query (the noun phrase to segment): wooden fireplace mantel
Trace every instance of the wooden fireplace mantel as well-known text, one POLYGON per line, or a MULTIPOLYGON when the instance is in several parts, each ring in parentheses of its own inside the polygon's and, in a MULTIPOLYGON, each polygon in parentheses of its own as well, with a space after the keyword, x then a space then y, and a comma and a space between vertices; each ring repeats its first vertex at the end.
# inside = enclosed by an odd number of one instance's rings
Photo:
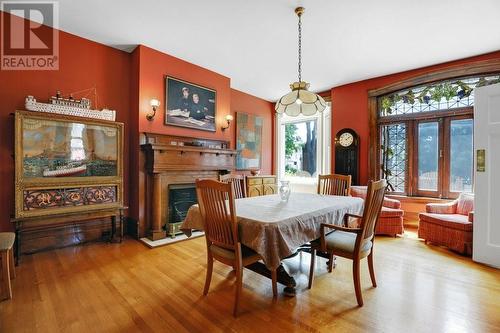
POLYGON ((168 186, 174 184, 194 183, 197 178, 216 178, 221 174, 235 169, 236 151, 229 149, 229 142, 225 141, 172 136, 146 133, 146 142, 140 146, 144 154, 144 169, 146 176, 146 214, 150 227, 149 238, 153 240, 161 239, 167 237, 163 226, 168 220, 168 186))
POLYGON ((233 170, 235 165, 236 151, 228 149, 218 149, 202 147, 180 146, 174 146, 167 144, 145 144, 141 147, 146 153, 146 169, 148 173, 160 173, 175 170, 233 170))

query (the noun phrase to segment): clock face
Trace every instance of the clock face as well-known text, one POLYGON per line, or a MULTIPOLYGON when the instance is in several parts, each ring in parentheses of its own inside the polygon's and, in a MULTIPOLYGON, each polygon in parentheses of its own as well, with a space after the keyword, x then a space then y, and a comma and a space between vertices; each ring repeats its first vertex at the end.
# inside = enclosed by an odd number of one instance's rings
POLYGON ((354 138, 352 134, 347 132, 340 135, 339 140, 340 145, 344 147, 348 147, 353 144, 354 140, 354 138))

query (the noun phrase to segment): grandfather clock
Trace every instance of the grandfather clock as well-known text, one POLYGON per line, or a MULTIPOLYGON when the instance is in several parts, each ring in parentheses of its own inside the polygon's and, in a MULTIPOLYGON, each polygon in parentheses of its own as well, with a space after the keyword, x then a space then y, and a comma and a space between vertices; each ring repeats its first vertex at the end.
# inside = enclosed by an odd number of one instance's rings
POLYGON ((357 185, 359 180, 359 137, 353 129, 345 128, 337 133, 335 137, 335 174, 351 175, 353 185, 357 185))

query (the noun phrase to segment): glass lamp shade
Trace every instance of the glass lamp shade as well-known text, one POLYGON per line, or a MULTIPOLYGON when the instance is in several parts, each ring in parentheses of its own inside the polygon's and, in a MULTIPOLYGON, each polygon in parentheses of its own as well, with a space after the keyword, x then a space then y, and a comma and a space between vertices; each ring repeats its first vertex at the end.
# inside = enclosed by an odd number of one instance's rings
POLYGON ((292 91, 279 99, 275 106, 275 111, 280 114, 284 113, 290 116, 295 117, 302 113, 303 115, 310 116, 323 111, 326 107, 326 103, 322 97, 312 92, 308 91, 309 84, 305 82, 295 82, 290 85, 292 91))

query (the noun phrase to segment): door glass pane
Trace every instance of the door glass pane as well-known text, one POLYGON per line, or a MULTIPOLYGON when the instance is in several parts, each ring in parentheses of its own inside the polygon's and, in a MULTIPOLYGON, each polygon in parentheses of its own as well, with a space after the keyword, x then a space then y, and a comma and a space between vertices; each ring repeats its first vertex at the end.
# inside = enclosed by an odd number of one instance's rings
POLYGON ((406 125, 403 123, 397 124, 385 125, 381 127, 381 166, 382 178, 387 179, 390 191, 405 193, 406 173, 406 162, 407 158, 406 143, 406 125))
POLYGON ((317 166, 318 162, 317 153, 317 120, 310 120, 301 122, 285 124, 285 175, 288 177, 294 177, 317 178, 317 166))
POLYGON ((463 120, 452 120, 450 126, 450 191, 455 192, 472 192, 473 180, 473 119, 465 119, 463 120))
POLYGON ((439 141, 439 127, 437 122, 427 122, 425 123, 419 123, 418 128, 418 189, 420 190, 437 191, 438 187, 438 169, 439 151, 438 147, 439 141))

